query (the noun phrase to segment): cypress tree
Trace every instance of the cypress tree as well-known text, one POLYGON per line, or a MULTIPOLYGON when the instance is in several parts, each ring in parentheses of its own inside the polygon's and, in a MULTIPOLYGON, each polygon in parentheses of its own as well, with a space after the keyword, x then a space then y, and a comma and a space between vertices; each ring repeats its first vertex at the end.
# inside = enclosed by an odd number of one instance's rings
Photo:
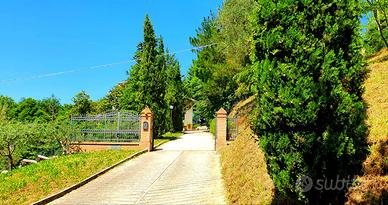
POLYGON ((129 73, 129 78, 120 103, 122 108, 130 109, 139 112, 146 106, 150 107, 154 115, 154 137, 156 137, 163 133, 165 129, 166 106, 164 100, 165 91, 166 87, 165 82, 165 70, 163 41, 157 39, 152 25, 148 15, 146 15, 144 22, 144 40, 139 45, 134 57, 135 63, 129 73))
POLYGON ((168 53, 167 51, 166 59, 166 63, 167 87, 165 99, 168 106, 173 106, 172 113, 172 116, 170 116, 171 113, 168 113, 169 125, 170 131, 177 132, 183 130, 183 113, 184 109, 183 104, 183 99, 185 98, 183 85, 179 62, 175 58, 175 56, 168 53), (172 122, 171 119, 169 119, 172 118, 172 122))
POLYGON ((307 0, 303 1, 291 0, 284 1, 272 0, 258 0, 259 6, 252 19, 255 30, 253 38, 253 53, 251 58, 255 75, 257 95, 254 122, 254 128, 260 139, 260 144, 265 152, 270 174, 275 184, 278 194, 292 203, 310 203, 314 204, 343 203, 346 189, 332 191, 324 189, 320 191, 313 187, 308 193, 298 189, 297 180, 304 175, 310 176, 315 184, 320 179, 328 181, 347 178, 360 173, 361 165, 366 153, 366 144, 365 105, 362 100, 362 84, 366 75, 366 69, 360 52, 361 44, 359 25, 360 12, 359 1, 354 0, 344 1, 340 0, 320 1, 307 0))

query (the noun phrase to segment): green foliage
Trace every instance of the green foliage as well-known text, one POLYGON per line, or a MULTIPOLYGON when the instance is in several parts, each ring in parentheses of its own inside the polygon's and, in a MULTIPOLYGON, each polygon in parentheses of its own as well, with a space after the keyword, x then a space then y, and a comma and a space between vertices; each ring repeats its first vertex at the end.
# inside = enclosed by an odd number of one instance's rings
POLYGON ((227 65, 223 70, 228 70, 229 72, 225 77, 233 79, 236 83, 233 82, 233 87, 235 94, 238 99, 244 99, 252 95, 253 95, 253 80, 250 78, 253 76, 250 67, 251 63, 249 57, 251 50, 251 37, 253 33, 253 28, 250 19, 258 3, 253 0, 225 0, 222 7, 219 11, 218 16, 216 21, 220 30, 215 37, 215 41, 220 51, 224 54, 227 65))
POLYGON ((41 104, 39 101, 32 98, 25 98, 12 110, 14 118, 20 121, 25 121, 30 122, 37 121, 46 122, 50 120, 50 118, 49 114, 45 112, 42 108, 41 104))
POLYGON ((175 56, 170 54, 167 51, 166 60, 166 79, 167 85, 165 99, 167 106, 173 106, 173 109, 169 111, 173 113, 171 117, 169 112, 167 117, 170 127, 169 131, 174 132, 178 132, 183 130, 183 118, 184 112, 183 114, 184 107, 185 91, 183 85, 179 62, 175 58, 175 56), (170 121, 172 117, 172 122, 170 121))
POLYGON ((211 134, 212 133, 214 135, 216 135, 216 123, 215 119, 212 119, 209 124, 209 129, 211 134))
POLYGON ((75 129, 75 128, 68 120, 64 120, 62 121, 57 121, 46 124, 45 130, 45 134, 44 136, 48 138, 48 145, 49 145, 46 149, 47 151, 52 153, 47 153, 48 156, 54 154, 53 151, 56 154, 70 154, 71 152, 71 139, 79 135, 79 130, 75 129), (60 151, 60 153, 57 152, 60 151), (57 148, 60 147, 59 149, 57 148))
POLYGON ((58 119, 61 120, 67 119, 71 116, 69 112, 71 105, 66 105, 62 106, 59 101, 59 99, 52 95, 51 97, 41 100, 37 100, 30 98, 23 99, 17 104, 12 98, 4 96, 0 96, 0 118, 6 120, 16 120, 26 122, 47 122, 54 121, 58 119))
POLYGON ((66 154, 70 153, 70 138, 76 135, 76 131, 67 121, 56 121, 48 123, 24 123, 17 121, 0 121, 0 156, 2 160, 7 162, 7 168, 10 169, 14 168, 22 158, 35 159, 38 154, 48 156, 59 154, 66 154))
POLYGON ((62 107, 60 103, 58 98, 56 98, 53 94, 51 97, 44 99, 40 103, 43 110, 50 117, 50 121, 55 121, 62 107))
POLYGON ((27 140, 26 135, 27 134, 24 123, 18 122, 10 123, 6 121, 2 121, 1 123, 0 121, 0 155, 3 159, 7 161, 7 167, 9 170, 15 167, 17 163, 21 156, 20 150, 27 140))
POLYGON ((280 196, 288 199, 290 203, 307 202, 314 204, 343 203, 345 190, 339 191, 318 191, 314 189, 309 192, 303 193, 298 190, 296 184, 297 179, 303 175, 308 175, 315 180, 322 179, 335 180, 337 176, 341 179, 360 173, 361 165, 366 153, 366 143, 365 106, 362 100, 362 84, 366 75, 366 69, 360 53, 361 41, 359 30, 360 7, 358 1, 342 1, 336 0, 328 2, 302 1, 285 1, 259 0, 259 7, 253 17, 254 28, 252 60, 254 72, 255 86, 257 93, 254 124, 255 131, 260 138, 260 143, 265 152, 270 174, 280 196))
MULTIPOLYGON (((21 139, 21 143, 16 151, 18 157, 17 162, 24 158, 29 159, 35 159, 39 153, 41 155, 49 156, 53 155, 58 147, 50 143, 51 142, 50 137, 52 136, 47 133, 47 127, 46 123, 24 123, 22 127, 16 122, 9 122, 14 127, 10 129, 17 129, 19 136, 18 138, 21 139), (15 128, 16 125, 19 128, 15 128)), ((12 135, 12 131, 10 130, 10 134, 12 135)))
MULTIPOLYGON (((369 19, 364 37, 364 44, 365 52, 367 56, 370 56, 374 54, 383 48, 386 47, 384 43, 381 38, 380 34, 377 29, 377 27, 373 20, 371 19, 369 19)), ((386 29, 384 32, 384 35, 388 37, 388 32, 386 29)))
POLYGON ((166 118, 167 108, 164 100, 166 84, 165 83, 166 76, 164 58, 164 48, 162 39, 158 43, 153 27, 147 14, 144 23, 144 40, 138 45, 138 49, 135 54, 134 60, 136 61, 136 64, 132 66, 129 75, 128 83, 125 89, 123 97, 123 108, 140 112, 147 106, 150 107, 154 115, 154 136, 157 136, 165 131, 166 127, 166 118))
POLYGON ((121 110, 123 106, 124 107, 127 107, 121 103, 120 100, 122 100, 122 97, 124 93, 125 87, 127 83, 126 81, 119 83, 112 89, 109 92, 100 102, 101 106, 100 109, 101 113, 102 111, 121 110))
POLYGON ((64 104, 59 111, 58 115, 56 119, 56 121, 65 121, 70 119, 71 117, 71 113, 73 109, 74 105, 68 104, 64 104))
POLYGON ((253 0, 225 0, 222 7, 219 11, 216 21, 220 30, 215 37, 215 41, 220 50, 228 60, 228 64, 232 64, 234 66, 239 68, 236 69, 240 70, 246 65, 250 63, 249 55, 250 53, 250 42, 251 36, 253 32, 253 28, 250 22, 250 18, 254 10, 257 6, 257 2, 253 0))
POLYGON ((82 91, 76 95, 73 99, 74 104, 73 111, 72 111, 74 114, 83 115, 90 113, 91 113, 92 109, 92 102, 89 95, 84 91, 82 91))
POLYGON ((226 65, 224 56, 218 49, 218 48, 213 41, 218 32, 216 27, 215 16, 210 16, 212 17, 205 18, 201 26, 197 31, 196 37, 190 38, 190 41, 193 46, 198 47, 206 45, 213 45, 195 51, 197 55, 197 59, 193 61, 193 65, 189 70, 187 78, 185 80, 185 87, 189 94, 189 96, 197 101, 195 105, 195 114, 206 118, 208 121, 213 118, 215 111, 222 107, 229 109, 234 98, 234 93, 236 86, 232 79, 234 70, 226 65))
POLYGON ((12 111, 17 105, 17 104, 12 98, 5 96, 0 95, 0 110, 2 118, 2 119, 6 119, 13 118, 14 113, 12 111))
POLYGON ((79 153, 65 156, 61 156, 44 161, 14 170, 6 174, 0 174, 0 202, 3 204, 30 204, 43 198, 58 192, 83 180, 98 172, 128 157, 137 152, 137 150, 109 150, 90 153, 79 153))
POLYGON ((179 69, 179 65, 174 56, 165 53, 164 43, 162 38, 157 38, 150 20, 147 14, 144 23, 144 40, 139 45, 134 57, 136 64, 132 66, 127 80, 123 89, 117 87, 117 94, 108 102, 117 102, 116 98, 118 97, 119 107, 129 110, 133 110, 140 113, 146 106, 150 107, 154 115, 154 136, 160 136, 168 130, 182 130, 183 96, 183 92, 181 78, 179 69), (173 115, 173 127, 171 124, 169 108, 170 104, 174 106, 173 115))
POLYGON ((381 49, 388 46, 388 14, 387 16, 388 10, 388 0, 362 0, 362 7, 363 11, 368 18, 368 22, 364 38, 365 43, 364 44, 366 55, 370 56, 374 54, 381 49))
POLYGON ((188 75, 185 81, 185 86, 188 91, 190 97, 196 100, 195 108, 195 114, 206 118, 208 122, 214 117, 214 112, 222 107, 228 110, 240 99, 246 98, 252 94, 252 81, 245 75, 240 75, 241 72, 248 70, 250 62, 249 56, 250 52, 250 37, 253 32, 253 28, 250 23, 250 17, 257 5, 253 0, 226 0, 216 16, 212 15, 204 19, 195 37, 190 38, 190 42, 193 46, 198 47, 206 45, 212 45, 201 49, 196 50, 197 58, 189 70, 188 75))

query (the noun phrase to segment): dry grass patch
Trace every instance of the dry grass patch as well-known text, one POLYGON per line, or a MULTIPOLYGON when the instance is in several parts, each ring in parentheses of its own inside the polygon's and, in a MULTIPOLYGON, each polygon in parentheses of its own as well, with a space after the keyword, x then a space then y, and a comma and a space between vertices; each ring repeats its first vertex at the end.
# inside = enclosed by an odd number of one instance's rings
POLYGON ((364 176, 360 176, 358 179, 359 184, 356 186, 351 188, 348 193, 348 200, 347 204, 380 204, 384 200, 388 201, 388 178, 387 174, 388 166, 388 49, 383 49, 368 60, 370 72, 368 78, 365 82, 365 89, 364 98, 368 106, 367 113, 368 117, 367 122, 369 129, 368 143, 370 144, 370 154, 363 164, 364 170, 364 176))
POLYGON ((264 155, 257 142, 257 139, 250 128, 247 114, 252 110, 252 103, 254 100, 254 96, 245 101, 239 103, 231 113, 232 116, 238 113, 239 117, 238 121, 240 133, 236 140, 229 145, 221 149, 221 160, 223 177, 225 186, 227 193, 227 199, 230 204, 271 204, 274 196, 274 186, 269 174, 268 176, 266 161, 264 155))

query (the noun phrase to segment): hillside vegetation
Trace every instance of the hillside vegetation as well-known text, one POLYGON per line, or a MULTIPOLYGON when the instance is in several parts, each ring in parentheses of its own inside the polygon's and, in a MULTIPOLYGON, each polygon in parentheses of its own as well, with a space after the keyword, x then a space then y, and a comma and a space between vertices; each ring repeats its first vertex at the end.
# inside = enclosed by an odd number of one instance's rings
POLYGON ((364 176, 358 178, 360 184, 349 191, 348 204, 379 204, 384 200, 388 200, 388 178, 387 174, 388 166, 388 49, 383 49, 368 60, 369 66, 369 74, 368 78, 365 82, 365 92, 363 97, 366 102, 368 107, 367 112, 367 123, 369 127, 368 143, 370 144, 370 154, 364 163, 364 176))
POLYGON ((6 174, 0 174, 0 204, 29 204, 55 193, 65 188, 80 182, 95 173, 120 161, 137 152, 133 150, 129 151, 119 150, 109 150, 111 151, 106 151, 91 153, 82 153, 59 157, 36 164, 34 164, 14 170, 6 174))
MULTIPOLYGON (((367 106, 367 124, 369 128, 368 142, 370 146, 370 153, 364 164, 364 176, 358 177, 359 184, 348 191, 348 200, 347 204, 378 204, 387 199, 388 187, 388 178, 387 174, 388 166, 388 49, 383 49, 368 59, 368 65, 369 72, 368 77, 364 84, 365 92, 363 96, 367 106)), ((273 190, 274 186, 272 181, 268 174, 264 153, 257 145, 258 140, 250 128, 249 115, 254 105, 255 95, 248 99, 237 104, 233 109, 229 116, 239 116, 239 124, 240 134, 236 140, 222 150, 221 154, 223 174, 229 203, 234 204, 270 204, 275 202, 274 194, 273 190)))
POLYGON ((234 116, 239 112, 238 124, 240 132, 236 140, 226 147, 221 150, 221 158, 223 178, 227 192, 227 199, 230 204, 271 204, 274 196, 274 185, 267 171, 266 161, 264 155, 257 142, 257 135, 256 137, 250 128, 248 116, 253 107, 252 103, 255 98, 254 96, 239 103, 233 110, 230 115, 234 116))

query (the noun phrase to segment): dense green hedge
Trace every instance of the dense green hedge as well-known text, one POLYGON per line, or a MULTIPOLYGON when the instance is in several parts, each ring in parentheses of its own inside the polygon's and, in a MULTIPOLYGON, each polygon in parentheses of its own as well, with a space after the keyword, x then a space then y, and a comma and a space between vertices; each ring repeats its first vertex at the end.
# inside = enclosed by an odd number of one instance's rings
POLYGON ((325 1, 285 1, 259 0, 259 8, 252 19, 254 24, 255 32, 253 39, 253 53, 252 57, 257 96, 254 124, 255 131, 260 138, 260 144, 266 154, 270 174, 278 191, 278 195, 290 203, 333 204, 341 204, 345 199, 345 189, 333 191, 312 189, 307 192, 302 192, 297 185, 298 179, 304 175, 310 176, 315 183, 318 179, 334 180, 345 179, 361 172, 361 164, 367 151, 366 140, 367 127, 364 122, 366 108, 362 99, 362 84, 366 76, 366 69, 360 52, 361 42, 359 22, 360 16, 360 6, 359 1, 343 1, 339 0, 325 1))

